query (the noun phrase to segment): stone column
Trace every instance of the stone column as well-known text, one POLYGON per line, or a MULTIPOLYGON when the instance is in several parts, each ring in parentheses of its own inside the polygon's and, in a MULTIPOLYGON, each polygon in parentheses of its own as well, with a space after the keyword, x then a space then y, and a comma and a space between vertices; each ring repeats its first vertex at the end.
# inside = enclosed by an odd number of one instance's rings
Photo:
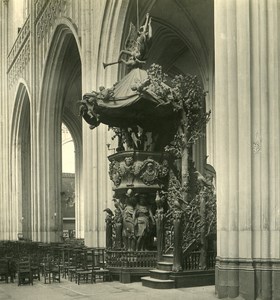
MULTIPOLYGON (((118 67, 116 66, 104 70, 102 63, 104 62, 113 61, 118 57, 119 47, 121 41, 124 18, 128 1, 111 1, 106 4, 106 1, 96 1, 86 0, 81 2, 81 7, 82 11, 81 16, 82 60, 82 93, 84 94, 93 90, 98 90, 99 86, 112 87, 118 78, 118 67)), ((85 225, 84 230, 85 244, 89 246, 105 246, 105 230, 106 226, 103 209, 110 207, 113 211, 112 192, 112 185, 109 178, 108 171, 108 163, 107 156, 113 153, 109 153, 106 145, 110 140, 107 126, 101 124, 97 129, 90 130, 88 124, 83 121, 83 168, 82 175, 83 195, 85 215, 85 225)))
POLYGON ((279 278, 279 208, 279 127, 279 43, 277 37, 280 33, 278 24, 279 4, 277 0, 261 0, 257 1, 243 0, 215 0, 215 62, 216 124, 223 124, 216 127, 216 155, 215 159, 217 174, 217 241, 218 253, 216 268, 216 291, 219 298, 228 297, 234 298, 240 295, 245 299, 280 299, 279 278))
POLYGON ((0 151, 1 165, 0 196, 0 239, 13 239, 13 232, 11 232, 9 214, 11 213, 10 206, 9 208, 10 203, 7 198, 9 194, 9 185, 7 184, 9 176, 9 170, 8 166, 9 160, 9 151, 8 136, 9 128, 8 117, 8 113, 7 70, 8 39, 8 1, 6 0, 0 2, 0 38, 1 42, 0 51, 1 68, 0 93, 0 117, 1 115, 0 130, 1 146, 0 151))

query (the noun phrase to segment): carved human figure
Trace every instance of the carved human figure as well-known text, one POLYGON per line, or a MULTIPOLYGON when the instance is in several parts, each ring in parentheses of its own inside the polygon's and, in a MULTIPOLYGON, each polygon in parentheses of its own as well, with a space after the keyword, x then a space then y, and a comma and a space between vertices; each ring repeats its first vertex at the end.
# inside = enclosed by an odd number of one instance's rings
POLYGON ((154 182, 158 179, 158 171, 157 164, 154 160, 150 159, 147 159, 143 164, 140 177, 146 185, 150 185, 155 183, 154 182))
POLYGON ((92 129, 96 127, 100 124, 100 116, 97 112, 97 93, 93 91, 92 93, 88 93, 84 95, 82 100, 78 102, 80 102, 81 103, 80 108, 80 115, 90 124, 90 128, 92 129))
POLYGON ((100 86, 99 89, 98 99, 99 99, 105 102, 108 101, 114 97, 114 87, 109 89, 102 86, 100 86))
POLYGON ((122 247, 122 238, 123 220, 123 215, 122 217, 123 212, 123 208, 121 203, 118 199, 114 198, 113 199, 113 200, 115 204, 115 208, 114 225, 115 233, 114 248, 117 249, 121 249, 122 247))
POLYGON ((148 12, 146 18, 144 25, 140 27, 138 32, 134 24, 130 24, 129 34, 128 35, 125 42, 125 49, 120 52, 119 56, 117 61, 109 63, 103 63, 104 68, 110 65, 118 64, 119 63, 123 63, 127 65, 131 69, 140 67, 147 62, 145 61, 146 55, 148 51, 149 43, 152 37, 152 33, 151 18, 148 12), (122 58, 123 55, 128 55, 127 59, 122 58))
POLYGON ((135 220, 134 215, 135 217, 135 213, 134 200, 135 202, 134 195, 133 196, 132 193, 131 189, 129 189, 126 195, 126 205, 123 211, 123 216, 122 214, 123 220, 123 240, 125 249, 129 251, 134 251, 135 249, 135 220))
POLYGON ((121 162, 120 165, 120 173, 122 176, 122 180, 125 181, 126 181, 127 186, 132 185, 133 183, 134 176, 133 171, 133 166, 134 162, 132 157, 125 157, 124 162, 121 162))
POLYGON ((155 200, 157 207, 155 215, 156 230, 157 238, 157 255, 159 262, 160 260, 162 255, 164 243, 164 206, 163 208, 164 203, 166 200, 166 195, 167 193, 162 192, 160 196, 160 194, 159 191, 157 191, 155 200))
POLYGON ((148 239, 150 232, 151 234, 151 223, 155 224, 155 222, 154 217, 150 208, 147 204, 147 199, 145 194, 140 194, 139 197, 139 201, 137 205, 136 206, 135 212, 136 226, 136 237, 137 241, 136 244, 136 248, 138 251, 147 249, 147 237, 148 239))
POLYGON ((148 13, 147 12, 146 17, 145 24, 138 29, 136 40, 134 36, 135 27, 134 25, 130 27, 130 32, 128 38, 126 42, 126 50, 122 50, 120 53, 118 62, 122 62, 131 68, 133 68, 141 66, 141 65, 146 63, 145 59, 145 55, 147 54, 148 43, 150 40, 152 36, 151 18, 150 17, 148 13), (129 55, 128 59, 126 60, 125 60, 121 58, 123 54, 125 54, 129 55))
POLYGON ((110 208, 106 208, 104 211, 107 213, 105 221, 106 223, 106 247, 107 249, 111 249, 112 247, 112 233, 113 215, 114 215, 110 208))

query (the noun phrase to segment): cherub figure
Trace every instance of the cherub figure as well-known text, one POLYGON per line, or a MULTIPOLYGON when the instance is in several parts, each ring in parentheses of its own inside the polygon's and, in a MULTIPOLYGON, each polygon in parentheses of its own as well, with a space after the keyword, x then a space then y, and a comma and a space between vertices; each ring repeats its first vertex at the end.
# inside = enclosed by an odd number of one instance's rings
POLYGON ((96 111, 97 107, 97 98, 98 94, 97 93, 93 91, 92 93, 88 93, 84 95, 82 100, 78 101, 81 103, 80 108, 80 116, 82 116, 91 126, 93 128, 97 127, 100 124, 99 115, 96 111))
POLYGON ((114 87, 109 89, 107 87, 107 90, 104 86, 100 86, 99 89, 98 99, 99 99, 105 102, 111 100, 109 99, 113 98, 114 94, 114 87))

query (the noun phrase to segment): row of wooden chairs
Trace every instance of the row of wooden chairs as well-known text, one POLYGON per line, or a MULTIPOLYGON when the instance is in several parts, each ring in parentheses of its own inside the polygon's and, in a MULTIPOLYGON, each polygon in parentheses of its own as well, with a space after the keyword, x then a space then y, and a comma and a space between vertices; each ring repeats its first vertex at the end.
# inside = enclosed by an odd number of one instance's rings
POLYGON ((14 282, 14 280, 16 276, 17 273, 18 275, 18 285, 25 283, 33 284, 33 278, 29 259, 23 259, 19 261, 16 264, 13 259, 9 258, 5 257, 7 258, 1 258, 0 261, 0 277, 7 283, 9 282, 9 278, 10 278, 10 282, 14 282))
POLYGON ((45 283, 60 282, 61 277, 66 278, 79 284, 83 281, 94 283, 98 279, 107 280, 111 280, 110 273, 106 267, 105 252, 105 248, 90 248, 82 245, 71 247, 68 245, 56 245, 42 244, 32 248, 32 252, 28 257, 17 255, 13 257, 7 257, 0 259, 0 278, 8 282, 8 277, 12 283, 17 273, 18 279, 18 285, 25 284, 33 284, 33 280, 36 279, 40 280, 42 276, 45 283))
POLYGON ((82 249, 77 249, 71 254, 73 255, 68 256, 68 260, 63 267, 63 278, 67 276, 70 281, 74 280, 78 285, 82 281, 88 282, 90 280, 91 284, 92 283, 97 281, 95 280, 100 278, 104 281, 107 280, 111 280, 110 273, 108 269, 106 269, 105 254, 105 248, 86 248, 82 249))

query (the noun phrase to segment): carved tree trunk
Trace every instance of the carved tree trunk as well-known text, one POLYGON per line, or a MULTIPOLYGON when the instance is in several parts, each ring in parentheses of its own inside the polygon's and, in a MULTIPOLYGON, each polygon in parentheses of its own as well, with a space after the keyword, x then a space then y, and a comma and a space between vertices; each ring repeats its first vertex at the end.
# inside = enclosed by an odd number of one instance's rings
POLYGON ((160 261, 162 256, 163 249, 164 243, 164 215, 163 210, 157 209, 155 217, 156 223, 157 242, 157 260, 160 261))
POLYGON ((205 206, 205 194, 202 189, 202 191, 200 193, 200 209, 201 227, 201 242, 200 261, 200 269, 201 269, 205 270, 207 267, 206 256, 207 258, 207 248, 206 229, 206 224, 205 213, 206 215, 205 206))
MULTIPOLYGON (((180 130, 179 130, 182 137, 182 151, 181 174, 181 184, 184 189, 183 194, 183 200, 186 204, 187 200, 188 174, 188 148, 187 141, 188 137, 187 126, 187 118, 186 114, 184 110, 182 110, 181 121, 182 119, 182 124, 180 130)), ((177 272, 182 270, 183 261, 182 236, 183 229, 182 226, 182 211, 178 210, 174 214, 174 252, 173 267, 173 271, 177 272)))
POLYGON ((180 134, 182 135, 182 154, 181 173, 181 181, 182 187, 184 187, 185 188, 183 194, 183 201, 187 202, 187 198, 188 174, 188 160, 189 152, 188 154, 189 148, 187 142, 188 138, 187 125, 187 117, 185 112, 183 110, 181 118, 182 122, 182 126, 180 130, 180 134))
POLYGON ((174 252, 173 263, 173 267, 172 271, 177 272, 182 271, 183 250, 182 247, 182 231, 183 233, 182 226, 182 211, 175 211, 174 214, 174 222, 173 220, 174 228, 174 252))

